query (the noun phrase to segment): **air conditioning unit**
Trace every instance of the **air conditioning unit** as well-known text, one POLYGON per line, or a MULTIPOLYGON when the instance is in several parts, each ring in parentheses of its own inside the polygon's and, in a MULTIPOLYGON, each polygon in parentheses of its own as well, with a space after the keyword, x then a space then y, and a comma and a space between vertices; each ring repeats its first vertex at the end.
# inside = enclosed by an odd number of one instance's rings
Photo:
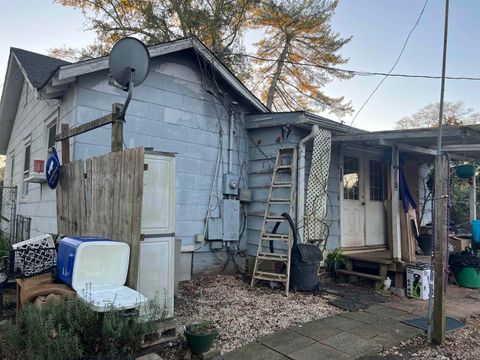
POLYGON ((43 160, 34 160, 33 163, 33 171, 31 172, 30 173, 28 178, 24 179, 25 182, 36 183, 44 183, 46 182, 45 169, 45 161, 43 160))

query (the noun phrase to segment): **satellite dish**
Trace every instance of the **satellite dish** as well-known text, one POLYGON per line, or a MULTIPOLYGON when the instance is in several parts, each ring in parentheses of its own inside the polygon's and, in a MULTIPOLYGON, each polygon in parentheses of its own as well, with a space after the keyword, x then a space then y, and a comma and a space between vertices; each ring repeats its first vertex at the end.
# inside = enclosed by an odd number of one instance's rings
POLYGON ((129 87, 131 81, 133 81, 133 86, 138 86, 145 80, 149 72, 150 60, 150 56, 147 48, 140 40, 130 37, 126 37, 115 44, 112 49, 109 58, 109 67, 112 78, 125 90, 130 90, 129 87))

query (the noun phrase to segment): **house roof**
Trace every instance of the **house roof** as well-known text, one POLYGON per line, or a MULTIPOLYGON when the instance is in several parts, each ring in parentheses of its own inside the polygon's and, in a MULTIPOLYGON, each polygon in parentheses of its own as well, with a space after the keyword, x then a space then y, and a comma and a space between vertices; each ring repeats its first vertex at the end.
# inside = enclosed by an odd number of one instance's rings
POLYGON ((353 127, 344 124, 306 111, 295 111, 291 112, 280 112, 264 114, 255 114, 246 116, 246 128, 251 130, 256 129, 277 126, 288 125, 300 127, 308 130, 312 125, 318 125, 320 128, 330 130, 335 134, 343 134, 352 133, 350 134, 366 133, 366 131, 353 127))
POLYGON ((39 90, 45 85, 55 71, 62 65, 70 64, 69 62, 40 54, 25 50, 16 48, 11 48, 11 53, 16 59, 21 70, 32 86, 39 90))
MULTIPOLYGON (((396 146, 403 152, 421 154, 428 156, 434 156, 437 152, 437 144, 438 128, 420 128, 418 129, 411 129, 380 131, 364 133, 351 133, 334 136, 331 141, 354 145, 367 146, 396 146)), ((470 160, 480 159, 480 124, 475 125, 454 125, 444 126, 442 132, 442 151, 449 153, 453 159, 470 160)))
MULTIPOLYGON (((108 69, 108 56, 72 63, 17 48, 11 48, 0 106, 0 154, 5 154, 13 125, 20 96, 24 77, 40 93, 43 98, 60 98, 68 89, 71 83, 75 81, 76 77, 102 70, 108 69)), ((216 71, 225 81, 229 85, 255 109, 262 114, 270 111, 200 40, 195 37, 190 37, 148 47, 151 58, 188 49, 192 49, 202 58, 213 67, 216 71)))

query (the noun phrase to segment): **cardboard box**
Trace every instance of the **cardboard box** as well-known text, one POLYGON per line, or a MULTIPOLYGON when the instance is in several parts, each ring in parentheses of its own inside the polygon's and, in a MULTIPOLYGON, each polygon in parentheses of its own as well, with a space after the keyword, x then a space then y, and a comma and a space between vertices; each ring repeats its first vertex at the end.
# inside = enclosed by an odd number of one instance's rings
POLYGON ((470 247, 471 245, 471 239, 469 238, 460 237, 454 236, 450 236, 449 239, 449 243, 453 246, 454 252, 460 252, 464 251, 466 247, 470 247))
POLYGON ((429 296, 430 264, 417 263, 413 265, 408 265, 406 270, 407 286, 406 285, 407 292, 407 296, 419 299, 426 300, 430 297, 429 296))

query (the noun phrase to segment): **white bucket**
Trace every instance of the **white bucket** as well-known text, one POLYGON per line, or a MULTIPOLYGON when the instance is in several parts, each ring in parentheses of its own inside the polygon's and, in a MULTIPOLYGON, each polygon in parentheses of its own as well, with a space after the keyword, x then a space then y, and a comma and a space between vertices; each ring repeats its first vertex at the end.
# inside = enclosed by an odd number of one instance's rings
POLYGON ((383 289, 386 290, 390 289, 391 285, 391 279, 388 277, 384 280, 383 285, 383 289))

